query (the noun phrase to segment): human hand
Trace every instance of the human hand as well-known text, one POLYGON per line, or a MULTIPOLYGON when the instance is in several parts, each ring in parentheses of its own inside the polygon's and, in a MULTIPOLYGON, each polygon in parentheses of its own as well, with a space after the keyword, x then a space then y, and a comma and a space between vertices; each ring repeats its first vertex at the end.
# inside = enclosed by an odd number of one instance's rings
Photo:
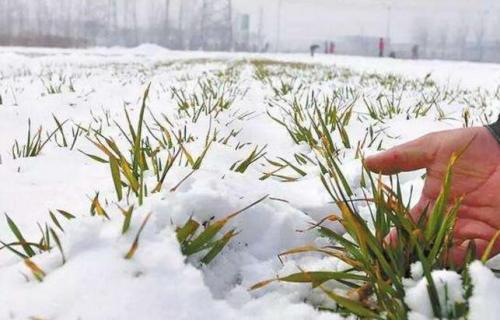
MULTIPOLYGON (((423 190, 420 199, 415 207, 411 209, 410 215, 416 221, 428 205, 432 208, 440 192, 447 166, 452 155, 461 151, 470 143, 454 166, 450 196, 449 205, 453 205, 459 197, 463 197, 462 205, 459 209, 454 234, 454 244, 449 253, 448 257, 457 265, 462 265, 470 240, 475 242, 478 258, 482 255, 489 243, 500 228, 500 145, 486 128, 476 127, 438 132, 430 134, 365 159, 365 164, 368 169, 374 172, 384 174, 393 174, 426 168, 427 173, 423 190)), ((500 241, 495 242, 492 252, 493 256, 500 253, 500 241)))

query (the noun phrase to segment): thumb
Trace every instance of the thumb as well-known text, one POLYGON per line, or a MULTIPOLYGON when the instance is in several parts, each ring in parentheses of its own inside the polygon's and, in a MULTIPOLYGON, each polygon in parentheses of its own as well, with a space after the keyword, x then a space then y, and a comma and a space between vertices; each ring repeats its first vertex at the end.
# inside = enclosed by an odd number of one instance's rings
POLYGON ((368 157, 363 161, 367 169, 373 172, 389 175, 401 172, 417 170, 428 167, 433 161, 436 148, 436 144, 429 134, 418 139, 409 142, 372 156, 368 157))

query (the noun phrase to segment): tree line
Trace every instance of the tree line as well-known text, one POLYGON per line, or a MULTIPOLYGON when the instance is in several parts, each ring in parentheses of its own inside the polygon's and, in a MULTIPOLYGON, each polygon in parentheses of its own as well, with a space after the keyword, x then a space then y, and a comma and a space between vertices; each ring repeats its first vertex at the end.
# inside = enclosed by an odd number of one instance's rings
POLYGON ((233 29, 234 23, 232 1, 228 0, 0 0, 0 45, 75 47, 100 46, 111 46, 115 45, 132 46, 142 43, 152 42, 173 49, 231 50, 240 45, 235 41, 233 29))

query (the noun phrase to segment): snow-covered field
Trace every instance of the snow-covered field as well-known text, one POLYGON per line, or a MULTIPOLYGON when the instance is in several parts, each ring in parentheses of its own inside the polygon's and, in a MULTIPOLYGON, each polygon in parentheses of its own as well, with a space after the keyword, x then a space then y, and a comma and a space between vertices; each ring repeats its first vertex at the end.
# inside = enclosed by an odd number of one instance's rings
MULTIPOLYGON (((338 210, 321 182, 319 168, 313 164, 314 152, 307 143, 297 142, 277 120, 289 119, 292 105, 306 106, 314 96, 321 105, 327 96, 344 110, 353 106, 352 118, 346 127, 347 140, 336 130, 333 135, 347 182, 355 189, 360 189, 361 167, 360 153, 369 154, 436 130, 483 124, 494 119, 500 111, 500 65, 322 56, 315 58, 297 55, 253 55, 169 52, 149 45, 131 49, 58 50, 46 49, 0 48, 0 213, 5 213, 14 221, 27 242, 37 243, 49 233, 52 249, 33 256, 31 266, 5 246, 0 251, 0 319, 341 319, 339 314, 318 310, 318 306, 336 308, 332 301, 306 284, 274 284, 256 291, 247 290, 259 281, 300 270, 340 270, 345 267, 339 260, 307 254, 278 259, 278 254, 295 247, 326 242, 315 232, 298 232, 338 210), (152 192, 160 179, 151 165, 142 182, 148 187, 141 207, 137 196, 124 186, 119 201, 109 164, 97 161, 86 154, 108 159, 95 143, 112 137, 120 150, 129 150, 127 112, 134 127, 138 121, 145 90, 151 82, 142 131, 162 168, 169 159, 176 156, 158 192, 152 192), (203 224, 219 220, 267 195, 266 199, 230 220, 220 235, 234 228, 238 233, 211 263, 200 265, 201 253, 186 258, 181 252, 175 230, 191 218, 203 224), (39 154, 24 158, 22 149, 27 143, 29 122, 33 139, 41 126, 41 141, 54 132, 39 154), (145 224, 132 259, 124 259, 149 212, 150 220, 145 224), (129 231, 123 234, 123 212, 134 205, 129 231), (76 219, 67 220, 57 210, 71 213, 76 219), (376 115, 368 113, 368 106, 379 107, 376 115), (97 200, 109 219, 95 205, 97 200)), ((473 293, 469 301, 471 319, 496 319, 500 313, 500 280, 486 267, 476 261, 471 268, 473 293)), ((407 304, 415 320, 433 316, 424 280, 417 270, 407 281, 407 304)), ((459 274, 442 270, 433 272, 443 300, 446 294, 450 304, 465 300, 459 274)), ((417 194, 422 186, 422 171, 400 176, 405 195, 417 194)), ((17 241, 5 217, 0 218, 0 241, 9 244, 17 241)), ((22 246, 7 246, 22 252, 22 246)))

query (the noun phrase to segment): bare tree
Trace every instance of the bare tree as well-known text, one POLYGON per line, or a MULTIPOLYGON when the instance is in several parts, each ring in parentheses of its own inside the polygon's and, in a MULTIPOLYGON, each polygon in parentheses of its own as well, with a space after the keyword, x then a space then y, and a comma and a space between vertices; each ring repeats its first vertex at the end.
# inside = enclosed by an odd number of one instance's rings
POLYGON ((430 38, 429 29, 428 31, 429 22, 424 19, 418 19, 414 20, 414 37, 416 42, 421 49, 419 50, 422 57, 424 57, 427 55, 427 51, 429 44, 430 38))
POLYGON ((458 58, 463 60, 466 56, 467 39, 469 34, 470 26, 470 25, 467 20, 464 16, 466 14, 462 13, 460 19, 461 20, 457 23, 455 39, 456 46, 458 49, 459 54, 458 58))
POLYGON ((232 0, 227 0, 227 22, 229 30, 228 31, 229 36, 228 34, 229 40, 228 38, 229 45, 228 49, 231 51, 235 50, 234 49, 234 41, 233 22, 233 11, 232 0))
POLYGON ((136 45, 142 42, 153 42, 170 47, 183 49, 234 50, 236 36, 233 27, 235 19, 232 0, 77 0, 0 0, 0 44, 7 45, 86 46, 91 45, 136 45), (178 10, 178 17, 172 14, 178 10))
POLYGON ((164 20, 164 25, 163 29, 165 42, 164 43, 168 46, 170 46, 171 42, 171 35, 170 16, 170 7, 171 3, 170 0, 165 0, 165 10, 164 17, 163 22, 164 20))
POLYGON ((206 36, 208 25, 207 21, 208 19, 208 1, 206 0, 202 0, 201 18, 200 20, 201 26, 200 24, 201 43, 201 47, 202 49, 206 49, 206 36))
POLYGON ((486 32, 486 19, 489 12, 486 8, 485 10, 483 10, 478 14, 478 18, 479 22, 475 25, 476 27, 474 31, 476 39, 476 45, 478 49, 478 61, 482 61, 483 60, 484 52, 484 44, 486 32))
POLYGON ((8 0, 0 0, 0 45, 8 45, 9 43, 10 28, 9 27, 10 25, 8 20, 10 16, 8 12, 9 8, 9 5, 8 0))
POLYGON ((438 40, 437 38, 438 43, 441 53, 441 57, 442 59, 446 58, 447 54, 448 39, 449 29, 447 24, 446 23, 444 24, 438 28, 438 40))
POLYGON ((132 24, 131 28, 133 31, 133 44, 136 45, 138 44, 139 40, 138 20, 137 15, 137 4, 136 0, 129 0, 131 1, 131 5, 129 6, 131 18, 131 22, 132 24))
POLYGON ((107 28, 108 34, 108 38, 110 38, 114 35, 115 35, 118 30, 118 11, 117 4, 116 0, 108 0, 108 18, 107 16, 108 24, 107 28))

